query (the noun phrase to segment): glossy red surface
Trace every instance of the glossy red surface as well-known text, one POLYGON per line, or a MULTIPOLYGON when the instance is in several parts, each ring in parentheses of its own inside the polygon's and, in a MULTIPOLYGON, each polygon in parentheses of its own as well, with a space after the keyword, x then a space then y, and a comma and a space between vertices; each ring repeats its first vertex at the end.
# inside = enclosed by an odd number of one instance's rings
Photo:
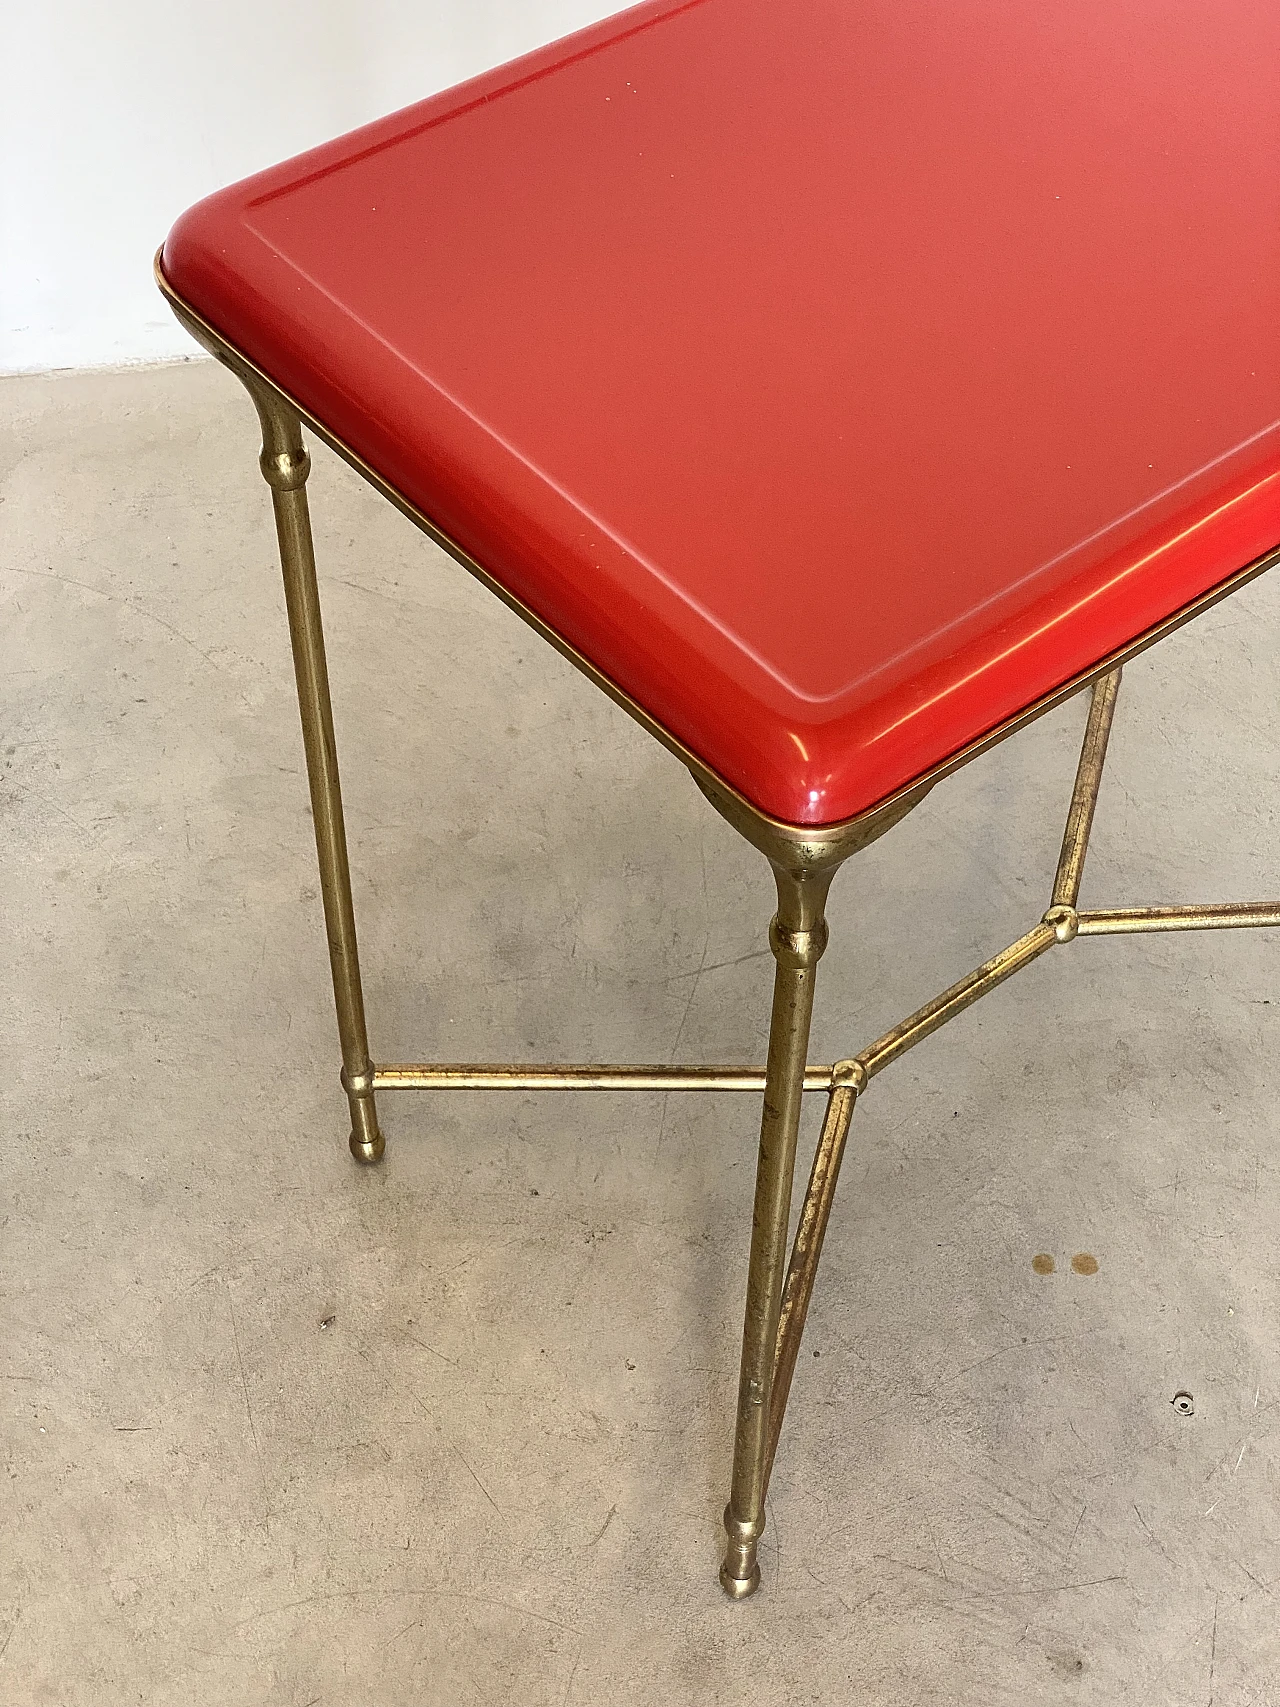
POLYGON ((866 808, 1280 543, 1280 8, 1271 0, 872 0, 696 1, 643 7, 202 201, 174 226, 162 262, 175 289, 603 671, 760 808, 795 823, 829 823, 866 808))

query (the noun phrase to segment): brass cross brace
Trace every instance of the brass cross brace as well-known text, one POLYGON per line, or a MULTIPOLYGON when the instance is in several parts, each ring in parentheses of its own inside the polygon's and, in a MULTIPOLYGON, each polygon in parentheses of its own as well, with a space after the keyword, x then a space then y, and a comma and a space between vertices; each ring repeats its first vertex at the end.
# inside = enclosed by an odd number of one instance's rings
MULTIPOLYGON (((859 1052, 832 1065, 807 1066, 802 1089, 827 1092, 828 1101, 791 1252, 778 1325, 770 1406, 767 1476, 771 1471, 856 1100, 877 1073, 1052 948, 1086 936, 1189 930, 1280 926, 1280 903, 1241 903, 1079 910, 1077 903, 1121 677, 1119 668, 1095 683, 1050 905, 1032 929, 859 1052)), ((765 1091, 766 1069, 753 1066, 425 1064, 374 1067, 372 1077, 374 1089, 669 1090, 765 1091)))

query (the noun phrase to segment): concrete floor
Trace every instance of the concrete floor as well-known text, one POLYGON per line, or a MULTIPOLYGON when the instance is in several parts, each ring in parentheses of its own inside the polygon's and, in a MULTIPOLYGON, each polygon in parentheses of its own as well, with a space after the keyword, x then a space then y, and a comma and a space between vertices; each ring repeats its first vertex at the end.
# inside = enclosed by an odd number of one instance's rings
MULTIPOLYGON (((731 1606, 717 1587, 757 1116, 751 1097, 386 1096, 387 1160, 368 1172, 349 1161, 282 602, 248 403, 221 369, 191 366, 6 382, 1 561, 6 1065, 0 1697, 8 1706, 454 1704, 813 1703, 1251 1707, 1280 1703, 1280 1170, 1275 1139, 1280 946, 1273 932, 1082 942, 1039 963, 884 1076, 860 1104, 771 1497, 762 1594, 731 1606)), ((713 815, 678 765, 323 450, 312 481, 374 1052, 388 1058, 762 1059, 770 969, 762 937, 772 901, 764 863, 713 815)), ((1253 586, 1128 671, 1086 881, 1086 902, 1263 897, 1280 891, 1280 582, 1253 586)), ((1077 700, 947 783, 837 881, 813 1055, 847 1054, 1029 926, 1045 907, 1085 709, 1077 700)))

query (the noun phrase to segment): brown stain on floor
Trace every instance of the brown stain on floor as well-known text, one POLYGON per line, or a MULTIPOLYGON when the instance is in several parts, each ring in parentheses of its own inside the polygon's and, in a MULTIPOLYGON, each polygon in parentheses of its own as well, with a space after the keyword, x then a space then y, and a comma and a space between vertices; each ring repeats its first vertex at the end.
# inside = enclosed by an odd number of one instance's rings
MULTIPOLYGON (((1090 1252, 1078 1252, 1071 1258, 1071 1268, 1077 1275, 1092 1276, 1099 1272, 1099 1260, 1090 1252)), ((1032 1257, 1031 1266, 1037 1275, 1046 1276, 1054 1274, 1056 1266, 1054 1257, 1048 1253, 1039 1253, 1032 1257)))

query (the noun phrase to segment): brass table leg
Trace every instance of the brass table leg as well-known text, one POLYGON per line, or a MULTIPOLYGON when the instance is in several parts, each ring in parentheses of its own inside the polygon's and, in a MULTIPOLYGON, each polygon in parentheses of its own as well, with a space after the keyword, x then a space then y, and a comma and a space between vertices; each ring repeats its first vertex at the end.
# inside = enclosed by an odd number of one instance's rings
POLYGON ((352 1115, 351 1153, 360 1162, 375 1163, 385 1150, 375 1107, 373 1065, 368 1050, 344 823, 318 590, 305 484, 311 467, 298 415, 272 391, 249 385, 262 427, 261 471, 271 489, 281 559, 315 831, 323 903, 343 1063, 342 1080, 352 1115))
POLYGON ((771 1024, 756 1181, 731 1492, 724 1519, 728 1542, 719 1580, 731 1598, 744 1598, 759 1586, 758 1542, 764 1528, 770 1452, 770 1416, 778 1326, 787 1256, 787 1238, 800 1111, 805 1076, 816 966, 828 940, 824 909, 833 869, 796 873, 775 865, 779 904, 768 935, 776 963, 771 1024))

